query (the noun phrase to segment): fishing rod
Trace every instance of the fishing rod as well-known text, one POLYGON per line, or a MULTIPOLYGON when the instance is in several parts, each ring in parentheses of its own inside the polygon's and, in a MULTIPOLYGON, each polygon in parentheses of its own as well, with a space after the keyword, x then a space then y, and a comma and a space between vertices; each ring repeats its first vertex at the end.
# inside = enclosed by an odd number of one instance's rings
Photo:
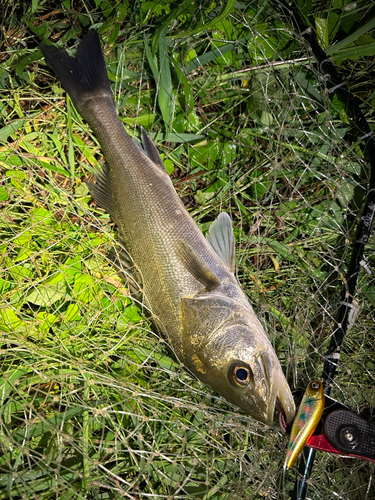
MULTIPOLYGON (((318 42, 314 31, 302 21, 296 7, 291 13, 291 7, 281 2, 283 14, 292 18, 293 23, 310 47, 327 84, 328 91, 332 96, 336 93, 345 106, 347 114, 350 118, 352 124, 356 130, 358 141, 364 141, 363 154, 370 167, 370 178, 369 185, 361 216, 357 226, 355 237, 352 246, 352 253, 346 278, 342 289, 335 327, 331 337, 330 345, 326 356, 321 379, 323 383, 325 396, 329 396, 340 357, 340 352, 351 318, 351 312, 355 306, 353 302, 359 274, 365 264, 364 257, 364 251, 370 235, 375 214, 375 138, 360 107, 358 99, 352 94, 345 81, 341 77, 334 64, 321 47, 318 42)), ((312 471, 316 452, 315 448, 305 447, 291 498, 291 500, 305 500, 308 482, 312 471)))

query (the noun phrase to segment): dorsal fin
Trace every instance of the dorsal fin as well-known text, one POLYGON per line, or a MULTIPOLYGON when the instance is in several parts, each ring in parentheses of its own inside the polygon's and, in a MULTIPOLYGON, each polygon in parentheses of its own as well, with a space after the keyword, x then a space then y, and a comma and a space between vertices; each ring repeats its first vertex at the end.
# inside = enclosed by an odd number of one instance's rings
POLYGON ((102 168, 97 174, 95 178, 95 182, 89 181, 86 183, 93 198, 98 205, 109 213, 114 221, 115 223, 115 214, 109 176, 108 173, 108 169, 105 163, 103 163, 102 168))
POLYGON ((189 273, 197 280, 205 286, 207 290, 211 291, 220 286, 221 283, 219 279, 212 271, 204 261, 201 256, 196 253, 190 245, 180 238, 176 244, 176 251, 177 255, 189 273))
POLYGON ((163 161, 158 150, 153 141, 147 134, 144 128, 141 126, 141 134, 142 144, 144 151, 149 158, 164 172, 166 172, 165 166, 163 161))
POLYGON ((206 233, 206 238, 212 248, 219 257, 230 272, 234 273, 235 269, 235 242, 232 224, 232 222, 228 214, 222 211, 211 225, 207 234, 206 233))

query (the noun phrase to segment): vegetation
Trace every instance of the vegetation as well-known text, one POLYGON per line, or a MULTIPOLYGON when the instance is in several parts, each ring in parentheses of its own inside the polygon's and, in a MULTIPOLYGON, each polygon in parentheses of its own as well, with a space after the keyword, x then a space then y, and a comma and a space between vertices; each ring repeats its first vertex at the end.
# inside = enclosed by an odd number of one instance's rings
MULTIPOLYGON (((98 144, 45 63, 37 46, 43 40, 74 48, 90 26, 100 31, 119 115, 130 133, 138 138, 141 124, 154 138, 178 193, 204 232, 222 209, 230 213, 234 221, 237 249, 238 276, 268 332, 293 389, 306 387, 310 379, 320 377, 350 256, 352 239, 370 176, 361 141, 356 136, 342 101, 327 90, 327 80, 292 20, 294 11, 316 32, 320 43, 360 101, 370 126, 374 129, 375 105, 375 9, 365 0, 295 1, 286 12, 281 3, 225 0, 139 1, 119 0, 4 2, 0 61, 0 247, 0 338, 0 499, 94 499, 139 498, 223 500, 289 497, 295 472, 281 474, 287 438, 276 423, 272 429, 256 422, 190 377, 170 354, 165 342, 156 335, 138 303, 130 297, 111 262, 116 251, 116 230, 108 215, 94 205, 85 183, 103 159, 98 144)), ((346 339, 332 395, 369 419, 374 413, 374 327, 375 285, 372 271, 375 240, 371 236, 359 282, 351 327, 346 339)), ((373 463, 318 453, 309 489, 309 498, 373 499, 373 463)))

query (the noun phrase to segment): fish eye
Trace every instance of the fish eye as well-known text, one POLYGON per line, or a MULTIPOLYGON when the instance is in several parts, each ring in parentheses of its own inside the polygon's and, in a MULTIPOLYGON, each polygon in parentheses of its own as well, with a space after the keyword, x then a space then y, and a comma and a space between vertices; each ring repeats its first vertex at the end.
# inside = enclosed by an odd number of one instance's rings
POLYGON ((252 379, 252 371, 249 365, 242 363, 233 363, 229 369, 230 381, 234 383, 235 386, 247 387, 252 379))

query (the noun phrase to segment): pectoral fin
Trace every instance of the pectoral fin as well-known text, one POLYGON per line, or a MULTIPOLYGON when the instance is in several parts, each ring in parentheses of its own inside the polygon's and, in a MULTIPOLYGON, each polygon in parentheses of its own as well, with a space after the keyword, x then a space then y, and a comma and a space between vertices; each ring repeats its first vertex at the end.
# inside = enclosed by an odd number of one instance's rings
POLYGON ((127 250, 124 242, 119 233, 118 238, 118 243, 117 252, 111 252, 109 256, 112 262, 117 269, 117 271, 122 280, 130 292, 131 297, 141 303, 143 295, 141 274, 139 268, 135 264, 133 260, 130 256, 127 250))
POLYGON ((235 269, 235 241, 233 232, 232 221, 227 213, 222 212, 211 225, 206 238, 212 248, 219 257, 230 272, 234 273, 235 269))
POLYGON ((176 242, 176 251, 177 255, 189 273, 191 274, 210 291, 211 291, 219 287, 221 283, 219 279, 211 270, 204 261, 200 255, 198 255, 190 245, 181 239, 176 242))

